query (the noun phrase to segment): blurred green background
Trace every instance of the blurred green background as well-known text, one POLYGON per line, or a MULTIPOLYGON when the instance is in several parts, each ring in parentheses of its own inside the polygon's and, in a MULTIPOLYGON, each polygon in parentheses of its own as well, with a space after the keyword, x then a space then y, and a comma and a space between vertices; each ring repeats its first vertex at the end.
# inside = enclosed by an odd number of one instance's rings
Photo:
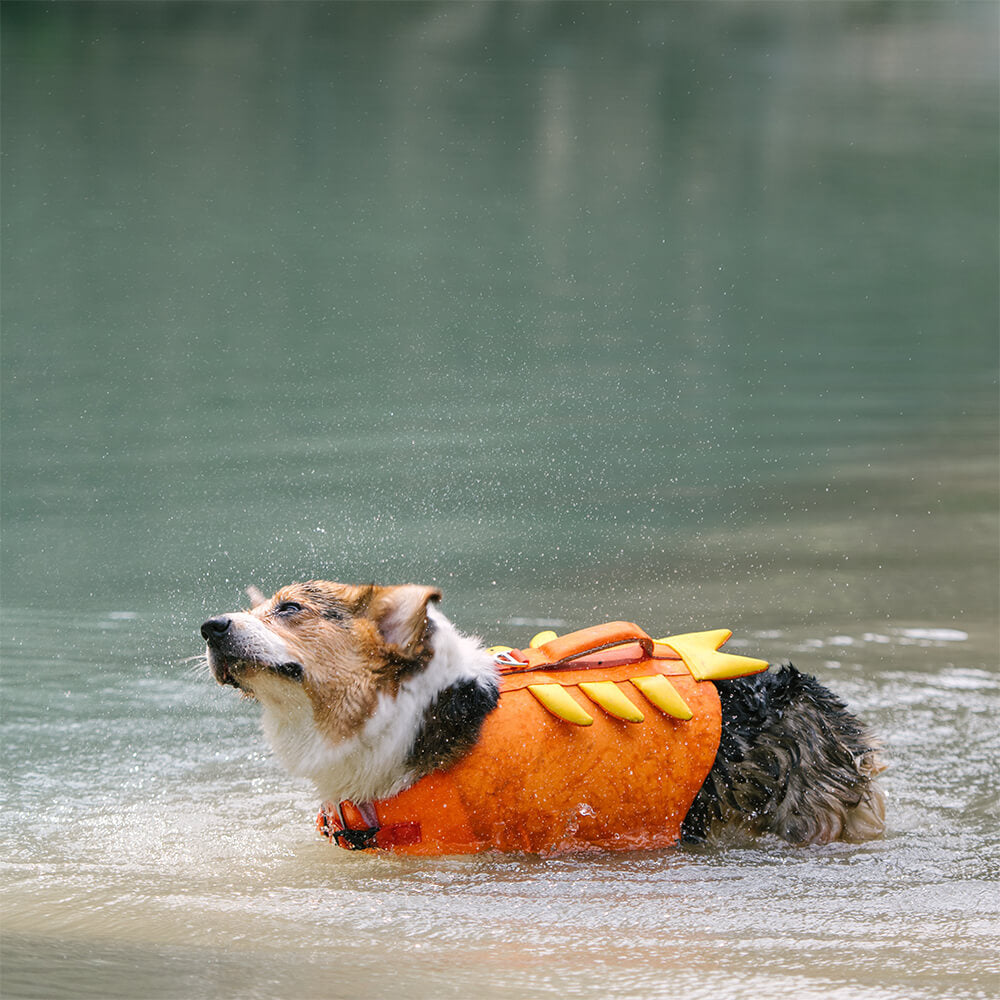
POLYGON ((517 616, 636 618, 681 626, 740 622, 805 627, 808 621, 995 621, 997 340, 997 5, 977 3, 659 4, 9 3, 3 5, 3 600, 8 606, 169 611, 171 632, 240 600, 247 582, 269 589, 301 576, 440 583, 451 615, 489 631, 517 616))

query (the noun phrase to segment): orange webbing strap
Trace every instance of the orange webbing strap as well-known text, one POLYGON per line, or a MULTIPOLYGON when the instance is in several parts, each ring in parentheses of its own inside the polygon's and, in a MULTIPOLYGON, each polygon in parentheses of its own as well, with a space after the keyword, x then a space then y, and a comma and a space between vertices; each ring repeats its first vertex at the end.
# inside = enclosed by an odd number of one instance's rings
POLYGON ((500 673, 515 673, 549 667, 559 667, 572 660, 613 647, 629 643, 638 643, 644 658, 653 657, 655 641, 635 623, 616 621, 579 630, 554 639, 535 648, 516 651, 511 658, 498 661, 500 673))

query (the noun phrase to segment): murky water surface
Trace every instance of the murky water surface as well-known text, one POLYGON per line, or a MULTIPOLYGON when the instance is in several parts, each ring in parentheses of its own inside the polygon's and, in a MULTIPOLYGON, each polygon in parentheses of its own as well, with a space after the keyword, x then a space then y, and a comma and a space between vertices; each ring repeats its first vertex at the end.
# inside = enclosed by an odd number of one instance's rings
POLYGON ((349 996, 989 998, 998 994, 997 351, 997 7, 991 4, 299 5, 3 5, 3 912, 0 992, 7 999, 349 996), (597 857, 370 858, 334 849, 315 838, 313 790, 283 775, 260 740, 254 706, 215 686, 193 662, 204 617, 239 605, 248 582, 268 589, 300 577, 437 583, 445 609, 464 629, 519 645, 549 622, 560 630, 626 617, 661 633, 730 626, 735 650, 795 662, 837 690, 887 741, 889 833, 878 843, 800 850, 774 843, 597 857))

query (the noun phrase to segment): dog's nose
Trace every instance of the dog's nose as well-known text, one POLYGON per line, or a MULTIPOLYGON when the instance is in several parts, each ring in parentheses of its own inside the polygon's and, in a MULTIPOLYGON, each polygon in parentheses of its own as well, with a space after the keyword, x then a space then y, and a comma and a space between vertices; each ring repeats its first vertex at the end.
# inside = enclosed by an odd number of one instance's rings
POLYGON ((203 623, 200 630, 203 637, 207 642, 220 638, 226 633, 231 624, 231 618, 224 616, 219 616, 210 619, 203 623))

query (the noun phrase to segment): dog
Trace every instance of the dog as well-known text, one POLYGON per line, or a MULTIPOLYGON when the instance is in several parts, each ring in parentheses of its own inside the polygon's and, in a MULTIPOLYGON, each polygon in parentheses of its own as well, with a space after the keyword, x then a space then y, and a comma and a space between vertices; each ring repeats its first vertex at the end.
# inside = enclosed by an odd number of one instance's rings
MULTIPOLYGON (((696 685, 680 664, 671 680, 689 702, 704 696, 720 720, 721 732, 706 737, 701 770, 694 775, 664 771, 689 752, 698 718, 689 723, 651 711, 665 730, 684 735, 666 757, 636 739, 659 740, 652 725, 634 727, 597 711, 612 744, 586 758, 582 732, 541 709, 523 690, 506 694, 504 669, 522 669, 459 631, 437 607, 442 595, 436 587, 351 585, 315 580, 283 587, 270 598, 250 587, 251 610, 210 617, 201 627, 209 669, 218 683, 232 686, 262 705, 262 731, 288 772, 312 780, 325 803, 320 829, 343 846, 370 848, 411 844, 420 839, 420 822, 386 823, 392 805, 429 788, 451 813, 496 809, 496 799, 517 799, 529 813, 551 797, 538 781, 578 758, 584 761, 568 782, 575 815, 555 840, 544 838, 556 822, 543 809, 532 833, 509 834, 510 816, 491 820, 494 834, 467 835, 456 850, 523 849, 540 853, 591 846, 630 848, 773 835, 796 846, 877 838, 884 830, 885 798, 875 778, 884 767, 880 743, 834 694, 790 664, 764 672, 696 685), (499 723, 503 690, 505 702, 523 694, 536 713, 529 736, 488 747, 483 743, 499 723), (603 812, 627 817, 628 830, 610 827, 589 802, 603 793, 585 789, 598 771, 613 788, 614 801, 603 812), (521 752, 537 730, 564 740, 555 766, 521 752), (644 788, 629 784, 633 763, 615 770, 617 758, 634 743, 646 770, 644 788), (447 776, 467 774, 476 767, 499 776, 490 787, 466 781, 457 794, 446 788, 447 776), (654 790, 681 798, 643 818, 641 800, 654 790), (651 817, 658 823, 672 817, 676 826, 664 834, 633 829, 651 817)), ((428 852, 448 853, 451 841, 427 835, 428 852)), ((556 671, 576 664, 550 663, 542 680, 560 679, 556 671)))

